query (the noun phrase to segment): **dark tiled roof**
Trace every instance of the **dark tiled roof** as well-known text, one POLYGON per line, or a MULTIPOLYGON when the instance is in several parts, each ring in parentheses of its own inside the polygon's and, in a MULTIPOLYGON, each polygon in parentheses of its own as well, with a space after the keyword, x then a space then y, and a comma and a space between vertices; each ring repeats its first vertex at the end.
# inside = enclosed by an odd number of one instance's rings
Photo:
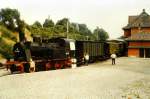
POLYGON ((150 33, 143 33, 142 32, 134 34, 124 40, 131 41, 150 41, 150 33))
POLYGON ((139 15, 135 16, 129 16, 128 22, 129 24, 133 22, 138 16, 139 15))
POLYGON ((124 29, 128 29, 136 27, 150 27, 150 18, 149 14, 146 13, 144 9, 143 11, 140 15, 136 16, 129 16, 129 20, 128 25, 123 28, 124 29))

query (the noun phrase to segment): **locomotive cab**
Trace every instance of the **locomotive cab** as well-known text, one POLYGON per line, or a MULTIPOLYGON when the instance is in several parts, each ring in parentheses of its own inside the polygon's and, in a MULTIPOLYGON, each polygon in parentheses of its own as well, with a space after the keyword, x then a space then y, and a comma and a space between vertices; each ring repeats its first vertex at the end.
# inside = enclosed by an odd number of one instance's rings
POLYGON ((75 41, 71 39, 61 38, 53 38, 48 41, 50 42, 48 43, 53 44, 54 48, 53 46, 53 57, 54 55, 53 59, 63 59, 65 63, 62 63, 65 65, 70 67, 71 66, 73 68, 77 67, 76 66, 75 51, 75 41))

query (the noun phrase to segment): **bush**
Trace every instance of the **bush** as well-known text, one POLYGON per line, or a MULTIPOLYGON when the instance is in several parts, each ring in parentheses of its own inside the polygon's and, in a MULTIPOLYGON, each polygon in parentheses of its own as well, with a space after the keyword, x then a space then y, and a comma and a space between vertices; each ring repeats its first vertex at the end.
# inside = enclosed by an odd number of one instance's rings
POLYGON ((12 48, 14 46, 7 44, 1 37, 0 42, 0 46, 1 44, 0 49, 0 54, 5 58, 12 58, 13 57, 12 48))
POLYGON ((17 39, 13 33, 13 32, 9 30, 5 27, 1 25, 0 26, 0 30, 2 33, 1 37, 4 37, 9 38, 14 41, 17 41, 17 39))
POLYGON ((6 50, 0 49, 0 52, 4 58, 9 59, 9 58, 13 58, 13 54, 12 53, 8 53, 4 51, 6 50))

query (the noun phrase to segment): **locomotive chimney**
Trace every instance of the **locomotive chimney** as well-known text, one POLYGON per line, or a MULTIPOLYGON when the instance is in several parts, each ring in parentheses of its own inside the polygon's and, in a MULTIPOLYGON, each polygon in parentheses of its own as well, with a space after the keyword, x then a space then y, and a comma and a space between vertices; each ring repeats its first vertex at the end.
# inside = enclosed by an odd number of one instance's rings
POLYGON ((25 25, 24 21, 21 20, 20 19, 17 27, 17 31, 19 32, 19 42, 21 42, 25 41, 25 32, 24 34, 25 30, 25 25))

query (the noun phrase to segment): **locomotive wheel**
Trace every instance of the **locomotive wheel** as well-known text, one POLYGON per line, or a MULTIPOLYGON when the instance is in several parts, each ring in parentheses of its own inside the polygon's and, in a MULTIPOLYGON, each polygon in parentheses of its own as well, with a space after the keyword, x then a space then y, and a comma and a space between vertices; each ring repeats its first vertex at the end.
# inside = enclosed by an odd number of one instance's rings
POLYGON ((18 68, 21 74, 22 73, 24 72, 24 66, 21 64, 18 68))
POLYGON ((31 72, 35 72, 35 67, 31 67, 33 68, 29 68, 30 73, 31 72))
POLYGON ((50 63, 46 63, 45 65, 46 71, 51 69, 51 64, 50 63))
POLYGON ((13 73, 16 69, 16 68, 15 64, 11 65, 10 68, 11 74, 13 74, 13 73))

